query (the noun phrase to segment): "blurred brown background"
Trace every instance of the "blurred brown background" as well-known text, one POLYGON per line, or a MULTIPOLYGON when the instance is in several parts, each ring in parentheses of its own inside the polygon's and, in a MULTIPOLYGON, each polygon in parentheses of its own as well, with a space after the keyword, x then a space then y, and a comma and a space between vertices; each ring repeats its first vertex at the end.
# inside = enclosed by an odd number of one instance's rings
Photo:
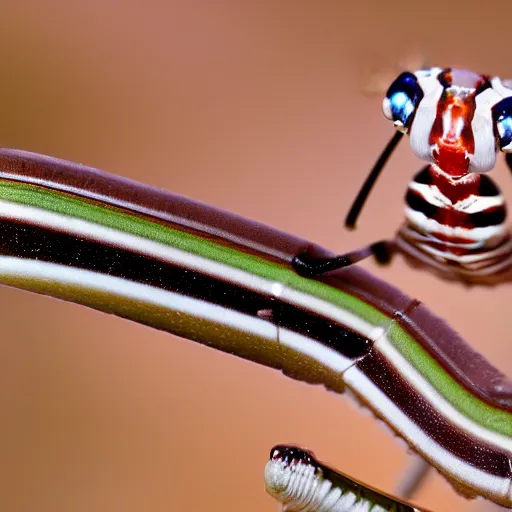
MULTIPOLYGON (((358 232, 346 233, 342 224, 348 205, 393 130, 380 111, 380 97, 363 94, 382 79, 384 88, 405 62, 457 66, 512 77, 507 18, 511 2, 456 2, 216 1, 121 2, 116 0, 3 2, 0 18, 0 144, 81 162, 171 190, 259 220, 341 251, 391 235, 402 220, 402 197, 409 178, 421 167, 406 143, 399 148, 364 211, 358 232)), ((304 445, 345 472, 390 492, 409 461, 405 448, 380 424, 345 398, 288 379, 276 372, 135 324, 73 305, 1 287, 0 292, 0 509, 7 511, 219 510, 274 511, 276 506, 263 490, 263 468, 272 444, 288 441, 304 445)), ((399 259, 384 270, 367 261, 364 266, 422 300, 464 334, 499 367, 512 373, 510 286, 469 290, 410 269, 399 259)), ((481 504, 460 499, 443 479, 433 474, 417 501, 436 511, 477 510, 481 504)), ((501 162, 494 176, 512 198, 511 180, 501 162)))

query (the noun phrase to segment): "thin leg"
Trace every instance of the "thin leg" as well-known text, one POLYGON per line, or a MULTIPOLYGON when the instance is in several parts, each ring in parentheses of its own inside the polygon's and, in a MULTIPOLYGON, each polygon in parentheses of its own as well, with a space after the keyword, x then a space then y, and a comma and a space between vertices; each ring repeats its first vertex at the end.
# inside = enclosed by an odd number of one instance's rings
POLYGON ((394 250, 394 244, 390 241, 380 241, 358 250, 330 258, 315 257, 307 252, 301 253, 295 256, 292 261, 292 266, 297 273, 305 277, 311 277, 321 275, 327 272, 352 265, 372 255, 379 264, 387 264, 391 261, 394 250))
POLYGON ((424 483, 431 467, 426 461, 421 458, 416 456, 410 467, 408 467, 398 484, 394 493, 400 498, 406 500, 411 499, 424 483))

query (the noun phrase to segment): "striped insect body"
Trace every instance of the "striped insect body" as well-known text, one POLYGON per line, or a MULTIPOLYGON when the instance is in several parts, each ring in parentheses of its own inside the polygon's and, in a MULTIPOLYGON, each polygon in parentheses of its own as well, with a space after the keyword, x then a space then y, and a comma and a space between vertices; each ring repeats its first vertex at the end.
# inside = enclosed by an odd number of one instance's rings
MULTIPOLYGON (((509 268, 512 262, 512 248, 509 231, 506 225, 506 209, 504 199, 497 185, 488 177, 482 174, 491 170, 495 164, 497 147, 506 149, 511 119, 508 107, 512 93, 497 77, 491 81, 488 77, 464 70, 443 70, 435 68, 426 72, 421 71, 408 77, 422 92, 418 101, 406 127, 410 134, 411 149, 419 157, 432 163, 413 178, 407 190, 405 214, 406 220, 396 237, 396 244, 402 252, 444 271, 444 267, 456 268, 465 278, 493 276, 509 268)), ((388 103, 392 103, 403 80, 399 77, 390 88, 383 103, 383 112, 388 115, 388 103)))
POLYGON ((406 512, 415 512, 414 508, 381 494, 362 485, 336 471, 326 467, 317 460, 312 452, 290 445, 278 445, 271 450, 270 458, 265 468, 264 476, 267 492, 277 500, 283 504, 283 509, 287 512, 384 512, 391 510, 406 512))
POLYGON ((459 276, 471 279, 496 277, 510 266, 512 245, 509 229, 506 225, 506 207, 503 195, 494 182, 485 175, 471 174, 455 179, 430 165, 417 174, 409 184, 405 199, 405 222, 398 232, 395 243, 402 252, 435 268, 444 275, 448 269, 456 269, 459 276))
MULTIPOLYGON (((467 283, 493 284, 512 268, 512 236, 506 224, 507 213, 504 198, 497 184, 485 174, 495 168, 497 151, 512 152, 512 84, 497 77, 492 78, 466 70, 432 68, 427 70, 401 73, 391 84, 383 100, 382 109, 385 116, 393 122, 397 132, 382 154, 360 191, 346 219, 346 227, 353 228, 361 210, 379 174, 404 133, 409 135, 411 147, 416 156, 429 164, 410 181, 405 198, 405 221, 393 238, 335 258, 321 260, 312 258, 306 254, 297 256, 296 269, 303 275, 316 275, 352 264, 370 255, 374 255, 379 263, 388 263, 395 252, 401 252, 413 266, 423 266, 449 279, 457 279, 467 283)), ((512 156, 506 160, 512 170, 512 156)))

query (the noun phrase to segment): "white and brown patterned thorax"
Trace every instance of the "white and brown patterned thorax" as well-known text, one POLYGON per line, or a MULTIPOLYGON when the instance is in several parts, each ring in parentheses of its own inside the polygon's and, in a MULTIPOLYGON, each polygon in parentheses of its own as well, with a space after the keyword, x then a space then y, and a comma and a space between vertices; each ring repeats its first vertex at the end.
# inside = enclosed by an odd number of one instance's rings
POLYGON ((428 264, 460 274, 487 275, 503 270, 512 264, 512 249, 509 230, 506 225, 506 208, 504 199, 497 185, 485 173, 495 168, 497 150, 512 152, 512 88, 509 82, 464 70, 433 68, 412 73, 402 73, 391 85, 383 102, 384 115, 393 121, 397 129, 409 134, 411 146, 416 156, 430 163, 410 183, 406 195, 405 224, 398 233, 397 246, 408 255, 428 264))

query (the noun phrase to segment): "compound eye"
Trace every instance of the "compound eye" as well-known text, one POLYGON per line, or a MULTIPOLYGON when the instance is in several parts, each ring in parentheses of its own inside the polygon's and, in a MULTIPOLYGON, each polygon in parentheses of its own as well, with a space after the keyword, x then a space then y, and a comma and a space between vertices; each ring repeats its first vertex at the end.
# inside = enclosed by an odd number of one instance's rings
POLYGON ((388 89, 386 96, 383 101, 383 111, 385 116, 394 122, 396 128, 401 131, 406 132, 410 126, 417 108, 424 95, 423 91, 415 75, 409 72, 404 72, 398 76, 388 89))
POLYGON ((507 153, 512 153, 512 97, 507 97, 502 100, 493 107, 492 110, 493 122, 498 143, 500 150, 507 153))

